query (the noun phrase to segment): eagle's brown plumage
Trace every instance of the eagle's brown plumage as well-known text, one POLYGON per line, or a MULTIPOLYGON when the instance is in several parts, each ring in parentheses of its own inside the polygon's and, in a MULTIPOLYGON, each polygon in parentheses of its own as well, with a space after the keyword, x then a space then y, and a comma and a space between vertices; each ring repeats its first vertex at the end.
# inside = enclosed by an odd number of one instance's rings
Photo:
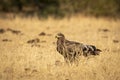
POLYGON ((91 45, 84 45, 84 44, 72 41, 66 40, 64 35, 62 33, 58 33, 56 36, 57 40, 57 50, 62 56, 63 54, 63 56, 66 61, 66 62, 70 62, 71 63, 75 61, 80 55, 88 56, 89 54, 94 55, 98 55, 99 53, 100 51, 101 53, 101 50, 96 48, 95 46, 91 45))

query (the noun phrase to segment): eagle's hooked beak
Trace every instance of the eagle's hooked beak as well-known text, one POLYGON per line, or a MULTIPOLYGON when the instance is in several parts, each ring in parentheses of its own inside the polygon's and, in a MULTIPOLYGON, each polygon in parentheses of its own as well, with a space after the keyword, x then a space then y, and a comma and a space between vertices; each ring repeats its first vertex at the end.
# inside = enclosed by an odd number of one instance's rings
POLYGON ((58 38, 58 35, 56 35, 55 38, 58 38))
POLYGON ((57 35, 54 37, 57 38, 62 37, 57 35))
POLYGON ((54 37, 57 38, 57 36, 54 37))
POLYGON ((57 38, 57 36, 54 37, 57 38))

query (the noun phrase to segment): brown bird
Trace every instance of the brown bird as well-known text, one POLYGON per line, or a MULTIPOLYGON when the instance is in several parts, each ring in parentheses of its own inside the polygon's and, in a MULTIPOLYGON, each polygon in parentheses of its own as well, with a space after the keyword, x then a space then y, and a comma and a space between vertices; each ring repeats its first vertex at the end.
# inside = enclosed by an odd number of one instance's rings
POLYGON ((60 33, 59 32, 56 36, 57 40, 57 51, 62 55, 63 55, 64 58, 67 63, 70 62, 71 63, 77 60, 80 55, 86 56, 91 55, 98 55, 101 51, 101 50, 96 48, 95 46, 91 45, 85 45, 81 43, 73 41, 70 41, 65 38, 64 34, 60 33))

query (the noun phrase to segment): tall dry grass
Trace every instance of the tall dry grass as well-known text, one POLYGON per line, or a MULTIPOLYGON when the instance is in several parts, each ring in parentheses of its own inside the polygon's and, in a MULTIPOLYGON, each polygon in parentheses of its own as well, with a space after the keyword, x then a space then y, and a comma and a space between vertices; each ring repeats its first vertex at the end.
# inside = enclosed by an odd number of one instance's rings
POLYGON ((23 34, 24 35, 18 35, 14 34, 8 31, 0 35, 0 80, 120 80, 120 20, 107 19, 81 16, 75 16, 77 17, 66 18, 59 20, 60 19, 54 20, 56 19, 49 18, 46 20, 40 20, 37 18, 23 18, 17 17, 14 19, 0 19, 0 28, 6 29, 9 28, 16 30, 20 30, 23 34), (87 58, 81 57, 80 61, 78 66, 75 65, 71 66, 66 65, 63 58, 56 50, 56 46, 57 45, 53 44, 57 40, 53 37, 59 32, 60 32, 64 33, 67 39, 76 41, 81 42, 87 44, 93 44, 95 45, 102 50, 102 53, 98 56, 91 56, 87 58), (36 46, 31 47, 31 46, 32 45, 27 43, 28 40, 34 39, 35 38, 39 38, 41 43, 37 43, 41 46, 40 47, 36 47, 36 46), (47 34, 51 34, 51 36, 49 35, 41 36, 37 35, 42 32, 44 32, 47 34), (10 41, 1 41, 4 39, 12 40, 10 41), (105 32, 104 29, 108 29, 105 32))

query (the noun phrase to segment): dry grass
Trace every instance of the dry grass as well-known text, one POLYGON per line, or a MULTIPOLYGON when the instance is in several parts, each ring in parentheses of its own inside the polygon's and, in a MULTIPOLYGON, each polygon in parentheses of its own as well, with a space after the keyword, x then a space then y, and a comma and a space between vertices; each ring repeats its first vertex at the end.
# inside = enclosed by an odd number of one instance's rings
POLYGON ((0 19, 0 28, 6 29, 9 28, 16 30, 20 30, 23 34, 23 35, 18 34, 18 35, 12 33, 8 31, 0 35, 0 80, 120 80, 120 20, 105 19, 101 18, 87 17, 82 16, 78 16, 67 19, 69 18, 65 18, 61 20, 57 20, 50 18, 46 20, 40 20, 36 18, 23 18, 17 17, 14 19, 0 19), (63 58, 56 50, 56 46, 57 45, 53 44, 56 40, 54 37, 58 32, 62 32, 66 35, 67 39, 77 41, 88 44, 93 44, 100 48, 103 52, 98 56, 91 56, 88 58, 81 57, 80 61, 78 66, 72 65, 74 66, 69 66, 64 63, 64 59, 63 58), (41 47, 35 46, 31 47, 31 46, 32 45, 27 43, 28 40, 34 39, 35 38, 39 38, 41 42, 37 43, 41 47), (47 34, 51 34, 51 36, 49 35, 41 36, 37 35, 42 32, 44 32, 47 34), (1 41, 4 39, 12 40, 10 41, 1 41), (106 32, 101 29, 109 29, 106 32))

